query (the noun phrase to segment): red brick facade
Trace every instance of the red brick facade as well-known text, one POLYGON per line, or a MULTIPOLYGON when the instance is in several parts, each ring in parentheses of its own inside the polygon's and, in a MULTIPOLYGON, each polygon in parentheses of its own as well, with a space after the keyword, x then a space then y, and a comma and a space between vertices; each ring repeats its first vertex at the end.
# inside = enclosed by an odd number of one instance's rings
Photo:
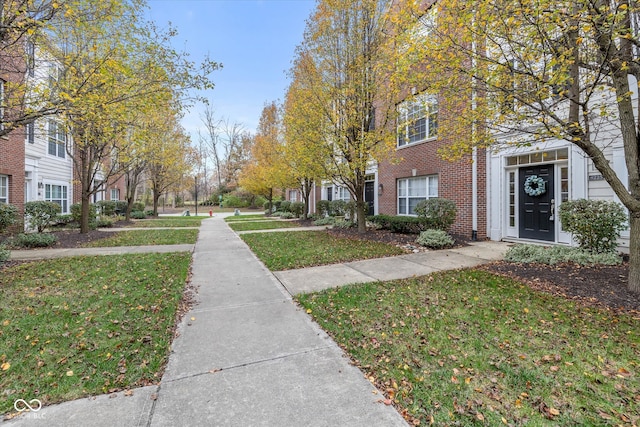
POLYGON ((4 136, 0 137, 0 175, 8 176, 8 193, 9 203, 17 207, 21 216, 24 210, 24 190, 25 168, 25 139, 23 128, 19 128, 4 136))
MULTIPOLYGON (((436 150, 447 141, 433 140, 403 147, 397 150, 397 156, 403 160, 397 163, 385 162, 378 165, 378 182, 383 185, 382 194, 378 195, 379 214, 396 215, 398 208, 397 179, 434 175, 438 175, 438 197, 445 198, 453 201, 457 208, 457 218, 451 229, 452 233, 471 238, 473 227, 473 201, 472 164, 470 156, 460 161, 452 162, 441 159, 436 150)), ((486 156, 484 150, 479 150, 477 157, 477 238, 482 239, 487 238, 486 199, 486 156)))

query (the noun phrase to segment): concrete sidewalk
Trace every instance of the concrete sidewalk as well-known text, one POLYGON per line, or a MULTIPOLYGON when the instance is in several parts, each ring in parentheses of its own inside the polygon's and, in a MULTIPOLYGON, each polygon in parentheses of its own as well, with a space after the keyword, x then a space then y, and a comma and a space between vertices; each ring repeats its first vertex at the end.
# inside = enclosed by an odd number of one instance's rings
POLYGON ((382 396, 324 332, 313 323, 307 314, 297 308, 287 292, 241 240, 219 217, 203 221, 193 255, 192 281, 198 288, 198 303, 179 325, 178 332, 161 385, 135 389, 129 397, 123 392, 108 396, 99 396, 46 407, 37 412, 25 413, 13 420, 3 423, 9 426, 181 426, 299 426, 405 426, 405 422, 393 407, 381 404, 382 396))
POLYGON ((509 244, 503 242, 484 241, 472 243, 468 246, 454 249, 422 252, 392 257, 380 258, 293 270, 280 271, 274 273, 291 295, 313 292, 335 287, 350 283, 361 283, 375 281, 383 281, 401 279, 428 274, 441 270, 448 270, 475 266, 503 258, 509 244))

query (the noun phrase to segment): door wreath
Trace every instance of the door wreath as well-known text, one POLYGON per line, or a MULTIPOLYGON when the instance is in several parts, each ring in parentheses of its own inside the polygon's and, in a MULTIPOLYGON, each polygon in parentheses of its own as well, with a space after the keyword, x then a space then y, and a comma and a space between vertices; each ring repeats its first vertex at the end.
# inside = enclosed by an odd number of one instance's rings
POLYGON ((526 194, 532 197, 536 197, 542 195, 546 192, 546 184, 544 180, 536 175, 532 175, 527 177, 524 183, 524 190, 526 194))

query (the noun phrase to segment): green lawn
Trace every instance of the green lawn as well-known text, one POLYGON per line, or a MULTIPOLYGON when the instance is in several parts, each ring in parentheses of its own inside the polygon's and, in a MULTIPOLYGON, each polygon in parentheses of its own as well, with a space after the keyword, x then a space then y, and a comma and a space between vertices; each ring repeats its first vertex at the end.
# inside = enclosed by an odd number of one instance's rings
POLYGON ((273 220, 273 218, 269 217, 267 217, 263 214, 248 214, 250 215, 230 216, 224 218, 226 222, 245 221, 266 220, 273 220))
POLYGON ((298 268, 364 259, 383 257, 403 254, 403 250, 395 246, 378 242, 341 238, 330 235, 324 231, 292 231, 292 232, 258 233, 243 234, 239 236, 249 245, 251 249, 270 270, 274 271, 298 268))
POLYGON ((270 221, 260 220, 257 221, 250 221, 232 222, 227 225, 235 231, 243 231, 264 230, 271 229, 292 228, 299 227, 298 222, 273 220, 270 221))
POLYGON ((198 233, 198 229, 179 229, 155 230, 134 230, 114 232, 109 232, 109 237, 87 243, 83 247, 105 247, 128 246, 155 245, 190 244, 195 244, 198 233))
POLYGON ((408 280, 362 284, 298 297, 299 301, 315 319, 351 356, 366 374, 386 395, 380 397, 383 403, 396 405, 409 420, 416 419, 422 425, 529 425, 533 426, 580 425, 638 425, 640 414, 640 317, 614 314, 610 311, 580 306, 568 300, 536 292, 518 282, 480 271, 465 270, 440 273, 408 280))
POLYGON ((183 293, 192 254, 184 252, 167 254, 133 254, 118 256, 80 257, 33 262, 3 269, 0 275, 0 389, 3 395, 0 401, 0 413, 11 412, 16 399, 38 399, 47 404, 158 382, 168 357, 178 305, 183 293))
POLYGON ((137 228, 142 227, 197 227, 201 226, 201 221, 206 217, 192 217, 194 216, 187 217, 178 216, 174 217, 164 217, 156 219, 133 220, 135 222, 127 227, 136 227, 137 228))

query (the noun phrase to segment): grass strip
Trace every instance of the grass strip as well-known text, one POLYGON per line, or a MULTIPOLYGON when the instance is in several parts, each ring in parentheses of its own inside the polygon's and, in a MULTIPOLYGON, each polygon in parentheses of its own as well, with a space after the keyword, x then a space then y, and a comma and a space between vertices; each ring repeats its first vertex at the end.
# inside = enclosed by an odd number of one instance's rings
POLYGON ((383 243, 363 240, 340 238, 331 235, 324 231, 293 231, 289 232, 265 233, 255 233, 243 234, 239 236, 249 245, 251 249, 268 268, 273 271, 292 269, 372 258, 376 258, 403 254, 403 250, 395 246, 383 243))
POLYGON ((133 224, 127 226, 129 227, 141 228, 160 227, 199 227, 204 217, 172 217, 170 218, 166 217, 164 218, 154 219, 134 220, 133 224))
POLYGON ((583 306, 562 298, 536 292, 516 281, 476 270, 449 271, 407 280, 356 285, 297 297, 299 301, 322 327, 348 352, 366 374, 385 394, 384 403, 396 405, 407 420, 426 425, 629 425, 638 422, 640 411, 640 318, 583 306))
POLYGON ((228 216, 223 219, 227 222, 245 221, 266 220, 273 220, 273 218, 271 217, 267 217, 263 214, 248 214, 250 215, 228 216))
POLYGON ((165 230, 135 230, 115 232, 110 232, 109 237, 93 241, 82 246, 84 247, 106 247, 129 246, 156 245, 189 244, 195 244, 198 233, 198 229, 167 229, 165 230))
POLYGON ((34 262, 3 269, 0 279, 0 387, 4 395, 0 401, 0 413, 12 412, 15 399, 40 399, 44 405, 158 382, 167 359, 178 305, 183 293, 191 258, 189 252, 164 254, 131 254, 115 256, 79 257, 34 262))
POLYGON ((253 221, 233 222, 228 224, 230 228, 236 231, 242 231, 265 230, 272 229, 295 228, 300 226, 297 222, 287 221, 280 221, 276 220, 268 221, 261 220, 259 221, 253 221))

